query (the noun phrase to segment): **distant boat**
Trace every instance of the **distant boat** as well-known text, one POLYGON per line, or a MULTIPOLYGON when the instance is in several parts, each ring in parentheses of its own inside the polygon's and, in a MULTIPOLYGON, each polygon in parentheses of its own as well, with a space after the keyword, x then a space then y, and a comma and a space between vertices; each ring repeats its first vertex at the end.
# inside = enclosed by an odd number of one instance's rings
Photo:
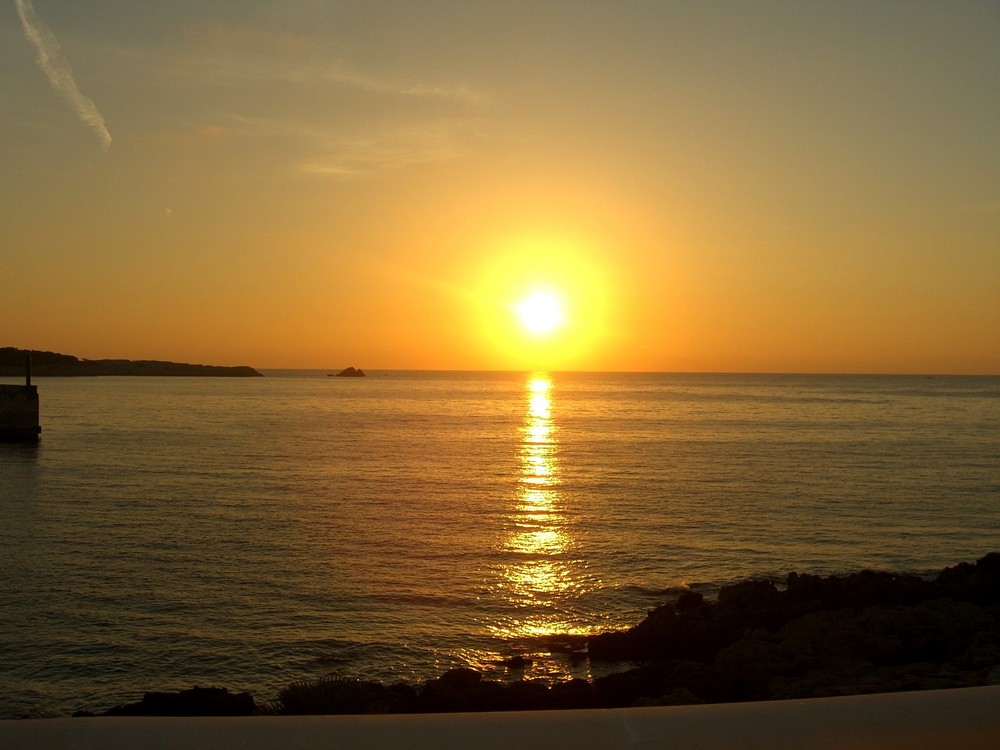
POLYGON ((347 367, 347 368, 338 373, 328 373, 328 377, 366 377, 365 373, 360 369, 357 369, 353 367, 347 367))

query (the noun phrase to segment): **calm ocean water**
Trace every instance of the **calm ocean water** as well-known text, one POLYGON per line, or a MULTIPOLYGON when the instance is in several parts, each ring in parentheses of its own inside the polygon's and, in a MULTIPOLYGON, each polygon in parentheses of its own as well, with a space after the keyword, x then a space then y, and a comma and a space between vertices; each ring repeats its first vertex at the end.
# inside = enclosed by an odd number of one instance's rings
POLYGON ((348 380, 311 372, 268 372, 265 379, 111 378, 39 379, 44 434, 38 447, 0 445, 0 718, 53 716, 140 699, 142 692, 213 684, 271 699, 288 682, 327 674, 420 682, 454 666, 470 665, 497 677, 589 677, 589 663, 550 652, 546 636, 626 627, 685 585, 707 590, 746 576, 780 576, 790 570, 828 574, 870 567, 921 573, 1000 549, 1000 378, 390 372, 348 380), (522 652, 535 660, 523 673, 509 674, 499 661, 522 652))

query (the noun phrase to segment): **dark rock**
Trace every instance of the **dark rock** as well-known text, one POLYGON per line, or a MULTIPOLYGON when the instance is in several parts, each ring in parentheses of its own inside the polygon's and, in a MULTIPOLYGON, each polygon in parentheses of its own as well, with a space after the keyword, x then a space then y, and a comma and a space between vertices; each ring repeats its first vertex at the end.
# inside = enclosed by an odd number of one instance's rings
POLYGON ((721 587, 718 596, 718 607, 745 612, 757 612, 770 608, 780 595, 776 587, 771 581, 761 580, 749 580, 721 587))
POLYGON ((985 684, 984 678, 998 651, 989 647, 996 644, 1000 616, 968 603, 960 603, 947 599, 934 599, 911 606, 877 605, 860 610, 848 608, 814 612, 788 623, 775 633, 761 628, 720 651, 715 661, 716 668, 734 682, 734 693, 753 700, 841 695, 869 691, 884 683, 884 689, 903 689, 908 678, 916 685, 928 684, 934 676, 953 675, 943 681, 952 682, 962 673, 966 684, 985 684))
POLYGON ((675 608, 677 612, 683 612, 697 609, 704 605, 704 598, 701 593, 689 590, 682 593, 675 604, 675 608))
POLYGON ((104 715, 109 716, 245 716, 259 713, 253 698, 249 693, 231 693, 225 688, 208 687, 204 688, 196 686, 191 689, 173 693, 163 692, 146 692, 140 702, 115 707, 107 711, 104 715))
POLYGON ((512 710, 519 711, 545 709, 551 707, 551 693, 548 685, 541 681, 530 680, 510 683, 503 688, 502 710, 512 710))
POLYGON ((577 678, 571 680, 554 684, 549 689, 549 707, 553 709, 588 708, 598 707, 598 696, 593 683, 583 679, 577 678))
POLYGON ((646 665, 596 679, 595 686, 601 706, 610 708, 627 707, 634 705, 645 697, 662 695, 667 689, 669 676, 675 667, 675 662, 667 661, 657 661, 646 665))
POLYGON ((469 689, 474 687, 482 681, 482 674, 475 670, 468 668, 456 668, 447 671, 434 681, 435 682, 446 686, 452 689, 469 689))
POLYGON ((516 655, 498 662, 499 664, 513 670, 521 670, 533 664, 533 660, 528 657, 521 655, 516 655))
POLYGON ((335 375, 338 377, 365 377, 365 373, 361 369, 357 369, 353 367, 348 367, 335 375))
POLYGON ((416 690, 403 682, 387 686, 377 682, 328 677, 314 681, 294 683, 279 691, 277 713, 295 715, 347 714, 379 714, 408 712, 413 710, 416 700, 416 690))
POLYGON ((953 567, 946 568, 940 572, 935 580, 935 584, 941 589, 943 594, 955 599, 974 602, 983 605, 991 605, 1000 604, 1000 553, 995 552, 985 556, 972 565, 968 563, 962 563, 953 567))
POLYGON ((488 707, 501 704, 502 686, 496 682, 482 680, 482 675, 473 669, 458 668, 446 672, 438 678, 427 681, 419 692, 417 703, 418 710, 426 712, 459 712, 492 710, 488 707))

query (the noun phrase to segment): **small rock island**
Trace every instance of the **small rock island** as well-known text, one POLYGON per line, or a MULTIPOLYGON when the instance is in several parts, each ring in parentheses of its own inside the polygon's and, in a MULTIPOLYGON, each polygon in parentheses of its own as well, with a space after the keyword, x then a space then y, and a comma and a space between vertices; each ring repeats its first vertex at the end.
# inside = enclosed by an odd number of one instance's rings
POLYGON ((335 377, 366 377, 365 373, 361 369, 352 367, 348 367, 338 373, 336 373, 335 377))
POLYGON ((173 376, 216 377, 262 377, 261 373, 249 366, 216 366, 152 360, 139 360, 109 359, 93 360, 81 359, 71 355, 31 350, 24 350, 11 347, 0 347, 0 377, 17 377, 23 375, 25 358, 30 352, 33 375, 43 377, 52 376, 173 376))

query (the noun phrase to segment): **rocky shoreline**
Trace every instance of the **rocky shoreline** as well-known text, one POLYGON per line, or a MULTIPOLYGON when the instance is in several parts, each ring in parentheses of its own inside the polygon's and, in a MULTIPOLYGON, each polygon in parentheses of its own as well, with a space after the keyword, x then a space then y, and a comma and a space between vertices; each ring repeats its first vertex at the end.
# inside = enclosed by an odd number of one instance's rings
POLYGON ((782 586, 756 579, 723 587, 713 603, 691 590, 649 612, 645 619, 627 631, 600 634, 586 639, 587 659, 609 663, 626 662, 642 665, 590 681, 577 679, 551 685, 538 681, 498 682, 470 669, 454 669, 419 686, 335 678, 290 684, 273 701, 257 701, 248 693, 231 693, 223 688, 195 688, 177 693, 147 693, 141 702, 114 707, 102 715, 187 716, 209 715, 451 712, 623 707, 786 699, 1000 684, 1000 553, 990 553, 973 564, 963 563, 942 570, 934 578, 870 571, 827 577, 789 573, 782 586))

